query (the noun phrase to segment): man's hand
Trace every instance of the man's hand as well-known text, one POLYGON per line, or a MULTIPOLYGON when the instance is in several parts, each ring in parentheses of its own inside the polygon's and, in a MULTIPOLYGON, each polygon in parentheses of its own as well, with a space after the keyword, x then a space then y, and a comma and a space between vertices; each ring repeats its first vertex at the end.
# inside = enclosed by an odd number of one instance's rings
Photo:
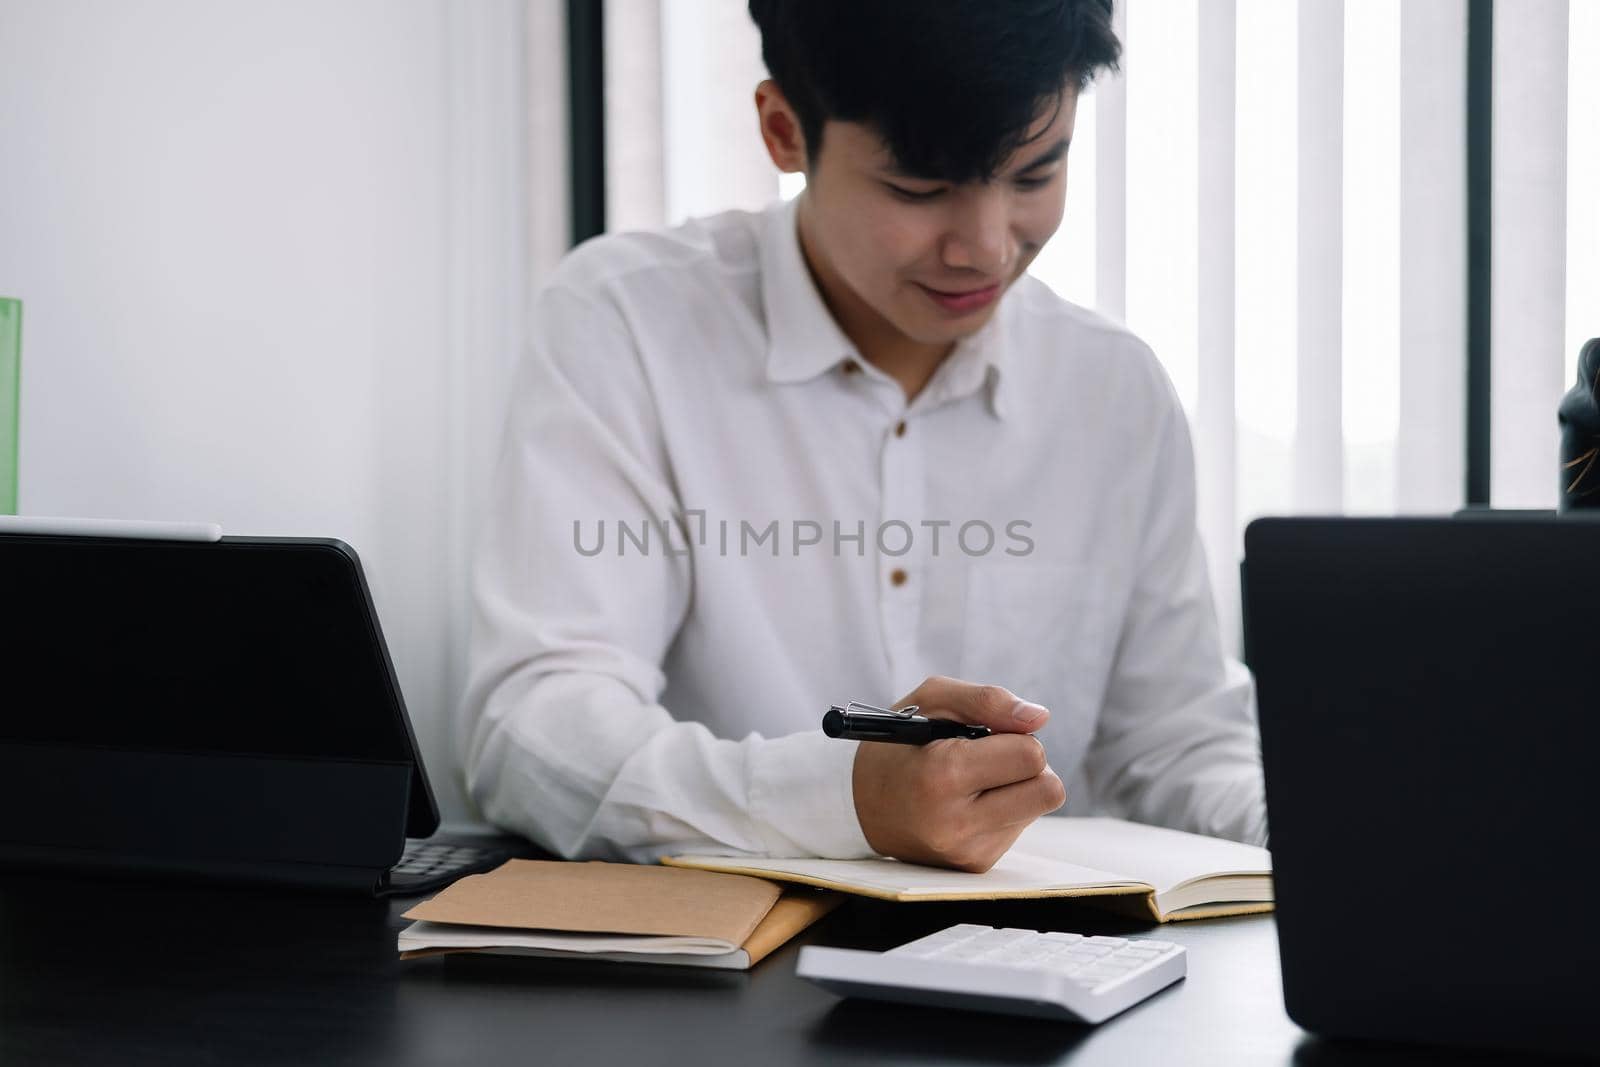
POLYGON ((1042 744, 1030 734, 1049 720, 1046 708, 1024 701, 1000 686, 982 685, 934 676, 894 706, 919 705, 920 714, 990 727, 994 734, 978 740, 944 739, 922 746, 869 742, 860 743, 853 767, 853 794, 859 822, 870 846, 878 853, 907 861, 982 873, 990 868, 1033 820, 1060 807, 1066 799, 1063 783, 1048 766, 1042 744))

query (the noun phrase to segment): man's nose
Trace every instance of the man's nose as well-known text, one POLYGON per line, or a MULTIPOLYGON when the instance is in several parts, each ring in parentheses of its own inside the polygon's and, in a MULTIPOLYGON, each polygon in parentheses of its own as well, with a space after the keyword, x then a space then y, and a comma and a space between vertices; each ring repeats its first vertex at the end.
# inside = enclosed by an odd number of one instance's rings
POLYGON ((943 259, 946 266, 976 272, 995 279, 1007 274, 1016 256, 1016 249, 1011 229, 1008 204, 1002 192, 991 187, 984 187, 959 198, 943 248, 943 259))

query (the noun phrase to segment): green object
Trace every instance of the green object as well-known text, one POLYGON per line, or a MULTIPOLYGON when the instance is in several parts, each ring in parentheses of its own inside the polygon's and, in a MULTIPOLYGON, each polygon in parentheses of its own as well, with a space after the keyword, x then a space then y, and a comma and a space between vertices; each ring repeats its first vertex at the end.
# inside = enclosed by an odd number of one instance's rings
POLYGON ((17 513, 21 324, 22 308, 21 301, 0 297, 0 514, 13 515, 17 513))

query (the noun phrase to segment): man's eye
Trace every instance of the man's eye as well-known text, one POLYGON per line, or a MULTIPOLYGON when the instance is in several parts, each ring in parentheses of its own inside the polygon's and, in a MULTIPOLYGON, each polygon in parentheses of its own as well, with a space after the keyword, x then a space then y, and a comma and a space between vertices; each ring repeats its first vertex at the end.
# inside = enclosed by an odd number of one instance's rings
POLYGON ((884 182, 885 186, 899 198, 912 202, 925 202, 938 197, 945 191, 941 188, 919 191, 905 188, 892 183, 884 182))
POLYGON ((1019 178, 1015 180, 1016 187, 1026 190, 1031 190, 1041 188, 1049 184, 1054 178, 1054 173, 1040 177, 1019 178))

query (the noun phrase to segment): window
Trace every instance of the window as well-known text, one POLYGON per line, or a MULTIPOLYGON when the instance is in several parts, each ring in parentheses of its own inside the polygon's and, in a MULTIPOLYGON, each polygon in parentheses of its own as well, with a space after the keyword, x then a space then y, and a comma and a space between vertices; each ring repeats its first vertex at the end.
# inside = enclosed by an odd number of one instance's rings
MULTIPOLYGON (((1448 513, 1466 502, 1467 44, 1469 0, 1128 0, 1117 9, 1124 73, 1095 85, 1079 103, 1064 224, 1032 270, 1065 298, 1127 322, 1162 358, 1194 426, 1201 516, 1226 633, 1238 633, 1236 566, 1244 524, 1263 513, 1448 513)), ((1553 508, 1557 482, 1555 408, 1570 381, 1580 343, 1600 331, 1600 66, 1600 1, 1497 0, 1494 9, 1492 503, 1553 508)), ((627 19, 608 21, 608 143, 614 145, 606 198, 616 228, 657 225, 729 207, 753 208, 803 188, 803 178, 775 174, 757 137, 750 91, 763 76, 757 34, 742 4, 663 0, 626 5, 627 19)))

